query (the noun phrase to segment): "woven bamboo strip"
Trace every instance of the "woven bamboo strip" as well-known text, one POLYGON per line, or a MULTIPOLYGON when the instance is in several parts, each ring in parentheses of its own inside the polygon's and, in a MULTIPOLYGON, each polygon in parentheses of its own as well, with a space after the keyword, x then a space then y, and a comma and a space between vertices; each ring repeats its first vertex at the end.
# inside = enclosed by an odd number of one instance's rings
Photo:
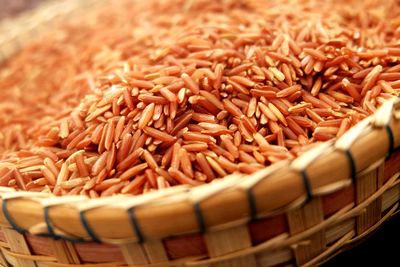
MULTIPOLYGON (((296 234, 301 232, 313 226, 318 224, 323 221, 323 212, 320 198, 316 198, 307 203, 303 208, 291 211, 287 213, 288 219, 289 227, 291 234, 296 234)), ((300 265, 306 262, 322 252, 325 248, 325 230, 322 230, 309 237, 307 241, 303 241, 296 244, 292 245, 292 247, 296 256, 297 264, 300 265)))
POLYGON ((2 252, 1 251, 0 249, 0 265, 3 266, 7 266, 8 263, 7 262, 2 252))
POLYGON ((289 262, 292 258, 293 257, 291 249, 282 249, 284 250, 280 250, 271 252, 260 253, 256 255, 257 259, 258 266, 266 266, 264 267, 270 266, 274 266, 282 263, 289 262))
POLYGON ((67 241, 61 240, 50 240, 51 245, 55 253, 55 257, 56 257, 58 262, 63 263, 69 263, 78 264, 81 262, 80 261, 76 252, 75 248, 74 248, 72 243, 67 241))
POLYGON ((394 205, 400 198, 400 184, 398 184, 387 191, 383 193, 382 198, 382 203, 381 212, 383 212, 394 205))
POLYGON ((356 243, 369 235, 379 228, 384 222, 392 216, 399 207, 399 205, 398 203, 392 207, 377 223, 372 226, 366 231, 360 235, 359 235, 352 239, 347 242, 348 244, 355 243, 356 243))
POLYGON ((151 240, 144 242, 143 247, 146 253, 149 263, 155 263, 164 262, 168 261, 168 256, 167 258, 166 252, 163 245, 161 241, 157 240, 151 240))
POLYGON ((130 265, 144 265, 148 263, 148 261, 145 253, 142 246, 140 244, 136 243, 127 243, 129 244, 125 244, 121 245, 121 251, 124 257, 126 263, 130 265))
POLYGON ((329 228, 326 229, 326 240, 328 247, 337 240, 341 237, 353 230, 355 227, 355 219, 348 219, 348 220, 338 223, 329 228))
MULTIPOLYGON (((214 257, 223 255, 227 253, 238 251, 252 246, 250 237, 246 226, 239 227, 235 227, 227 230, 216 231, 205 234, 205 239, 210 257, 214 257)), ((243 267, 247 266, 252 267, 257 266, 254 255, 250 255, 245 257, 241 257, 233 260, 217 263, 212 266, 219 267, 225 267, 232 266, 243 267)))
POLYGON ((345 235, 340 239, 333 245, 329 247, 329 248, 319 255, 313 259, 306 263, 300 266, 305 267, 314 266, 324 258, 328 255, 333 252, 339 248, 355 235, 354 231, 351 231, 345 235))
MULTIPOLYGON (((3 228, 2 230, 5 235, 8 245, 9 243, 10 249, 14 252, 29 255, 31 254, 27 243, 23 236, 16 231, 12 229, 3 228)), ((17 259, 16 264, 17 262, 17 266, 35 267, 35 265, 34 261, 27 259, 17 259)))
MULTIPOLYGON (((395 176, 390 180, 388 182, 388 187, 385 183, 385 186, 383 188, 383 192, 392 186, 396 186, 398 183, 395 182, 397 177, 395 176)), ((375 198, 373 194, 373 198, 372 200, 367 200, 368 203, 372 203, 377 197, 376 196, 375 198)), ((377 192, 379 197, 380 194, 382 194, 382 192, 377 192)), ((362 208, 363 205, 360 207, 362 208)), ((361 203, 363 204, 365 203, 361 203)))
MULTIPOLYGON (((369 205, 364 213, 357 217, 357 233, 358 235, 362 233, 367 230, 380 219, 381 214, 380 209, 381 211, 381 201, 379 197, 369 205)), ((377 190, 378 180, 378 173, 376 169, 360 177, 358 177, 356 185, 357 193, 357 202, 362 203, 365 199, 371 195, 377 190)))

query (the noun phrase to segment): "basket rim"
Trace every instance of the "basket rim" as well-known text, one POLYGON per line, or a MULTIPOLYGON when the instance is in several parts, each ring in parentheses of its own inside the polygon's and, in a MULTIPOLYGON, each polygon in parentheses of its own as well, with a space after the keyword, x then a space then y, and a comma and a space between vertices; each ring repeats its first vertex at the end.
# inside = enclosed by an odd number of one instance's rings
MULTIPOLYGON (((123 240, 143 241, 144 238, 159 238, 193 232, 202 232, 240 225, 256 218, 267 217, 304 204, 313 196, 326 194, 341 189, 350 183, 348 177, 355 179, 355 174, 372 164, 370 155, 360 154, 368 157, 364 160, 352 145, 362 142, 361 147, 371 143, 381 148, 377 161, 382 162, 389 148, 389 152, 400 145, 400 97, 386 101, 376 113, 363 120, 335 141, 323 142, 292 161, 282 161, 271 165, 251 175, 233 174, 212 183, 190 188, 186 186, 178 186, 137 196, 119 195, 95 199, 91 199, 85 196, 63 196, 59 197, 46 193, 17 191, 7 187, 0 187, 0 202, 3 208, 0 214, 0 224, 6 224, 21 232, 28 231, 35 234, 43 234, 81 241, 93 240, 114 243, 123 240), (328 181, 321 181, 316 185, 307 172, 311 172, 314 162, 335 153, 340 155, 351 163, 348 171, 345 167, 336 179, 328 181), (276 183, 271 183, 272 177, 283 170, 289 171, 291 175, 285 177, 287 185, 292 190, 285 195, 292 195, 289 202, 282 201, 273 205, 265 205, 260 196, 265 198, 264 191, 282 195, 276 183), (211 221, 208 212, 216 215, 216 207, 238 205, 238 193, 247 200, 238 209, 246 210, 244 214, 228 214, 227 218, 211 221), (131 222, 133 227, 122 235, 114 232, 103 233, 92 223, 101 221, 105 224, 113 224, 119 221, 131 222), (80 225, 74 225, 76 229, 65 235, 56 234, 61 229, 60 222, 69 218, 71 214, 78 218, 80 225), (173 224, 158 230, 158 219, 178 217, 187 216, 179 221, 180 226, 173 224), (36 217, 28 222, 22 222, 22 218, 28 218, 29 216, 36 217), (37 218, 44 219, 45 225, 38 223, 37 218), (26 204, 33 209, 19 209, 26 204), (240 179, 245 175, 247 179, 240 179), (48 211, 52 208, 51 215, 48 211)), ((282 175, 273 181, 284 182, 282 175)), ((318 174, 327 174, 326 170, 319 170, 318 174)))

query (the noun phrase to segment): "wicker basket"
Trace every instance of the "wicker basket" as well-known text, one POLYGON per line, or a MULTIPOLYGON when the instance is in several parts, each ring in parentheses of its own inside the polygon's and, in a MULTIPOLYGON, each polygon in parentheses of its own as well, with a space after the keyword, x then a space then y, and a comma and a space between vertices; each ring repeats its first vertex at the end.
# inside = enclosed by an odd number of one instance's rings
MULTIPOLYGON (((67 197, 53 197, 44 193, 16 192, 9 188, 0 188, 0 202, 2 209, 0 216, 0 263, 4 266, 10 264, 14 266, 247 266, 263 266, 290 265, 311 266, 316 265, 366 237, 397 212, 400 198, 400 151, 395 149, 400 146, 400 99, 389 101, 375 114, 360 123, 335 142, 326 142, 293 161, 283 161, 247 177, 238 174, 232 175, 218 182, 191 189, 180 186, 136 197, 120 196, 91 200, 81 196, 67 197)), ((69 14, 94 1, 75 1, 49 2, 38 9, 12 21, 15 31, 6 33, 7 21, 0 26, 0 54, 4 60, 12 55, 33 35, 33 31, 56 18, 69 14)))

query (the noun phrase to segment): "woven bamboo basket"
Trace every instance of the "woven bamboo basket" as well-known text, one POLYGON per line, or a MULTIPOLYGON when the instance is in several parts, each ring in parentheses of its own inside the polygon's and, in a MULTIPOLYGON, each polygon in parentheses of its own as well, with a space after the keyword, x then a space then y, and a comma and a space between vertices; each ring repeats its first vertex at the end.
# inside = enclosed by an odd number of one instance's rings
MULTIPOLYGON (((400 196, 400 150, 400 99, 393 99, 382 106, 375 115, 369 117, 357 125, 335 142, 326 142, 294 160, 280 162, 254 174, 246 176, 238 174, 231 175, 218 182, 193 188, 179 186, 140 196, 118 196, 99 199, 89 199, 83 196, 55 197, 44 193, 18 192, 6 187, 0 187, 0 263, 4 266, 113 266, 279 266, 288 265, 311 266, 317 265, 343 250, 358 243, 398 212, 400 196)), ((50 22, 58 18, 69 17, 95 2, 66 1, 62 2, 49 2, 30 12, 12 21, 5 21, 1 26, 0 54, 3 59, 7 59, 50 22), (14 24, 10 32, 10 23, 14 24)))

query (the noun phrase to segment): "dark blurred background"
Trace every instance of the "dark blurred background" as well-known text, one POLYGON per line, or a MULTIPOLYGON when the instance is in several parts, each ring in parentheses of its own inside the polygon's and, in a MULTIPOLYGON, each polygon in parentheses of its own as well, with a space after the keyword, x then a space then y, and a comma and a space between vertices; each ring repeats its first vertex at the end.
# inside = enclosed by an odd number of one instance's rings
POLYGON ((343 252, 328 262, 321 266, 322 267, 351 266, 377 266, 381 267, 386 266, 400 266, 400 214, 397 214, 396 216, 384 224, 382 228, 381 228, 361 244, 350 250, 343 252))

